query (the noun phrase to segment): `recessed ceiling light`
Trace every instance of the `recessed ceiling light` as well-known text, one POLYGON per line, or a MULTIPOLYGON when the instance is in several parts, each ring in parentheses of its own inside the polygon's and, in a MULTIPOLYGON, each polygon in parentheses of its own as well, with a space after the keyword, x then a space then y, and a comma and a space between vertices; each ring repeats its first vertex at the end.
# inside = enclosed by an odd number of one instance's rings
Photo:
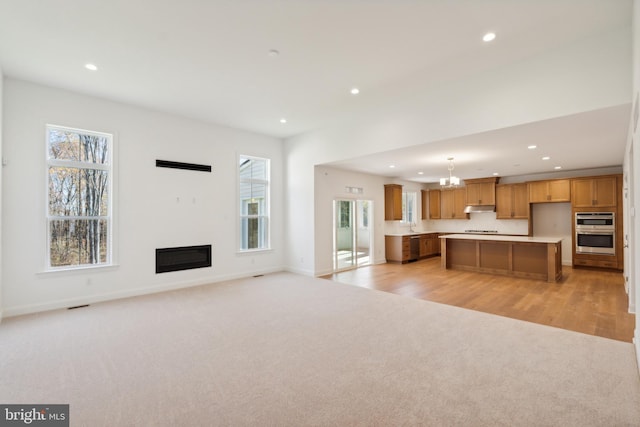
POLYGON ((492 32, 488 32, 483 36, 483 40, 484 42, 488 42, 492 41, 496 38, 496 34, 492 32))
POLYGON ((419 174, 417 175, 422 175, 425 173, 421 171, 417 173, 419 174))
POLYGON ((553 168, 557 170, 562 169, 562 166, 556 166, 553 168))
POLYGON ((498 172, 494 172, 493 175, 493 176, 497 176, 500 174, 498 172))
POLYGON ((268 55, 271 57, 275 57, 279 56, 279 51, 274 49, 270 49, 272 50, 269 50, 268 55))
POLYGON ((350 92, 351 94, 356 95, 360 93, 360 90, 357 88, 355 87, 350 90, 350 92))
POLYGON ((550 160, 550 157, 549 156, 546 156, 542 157, 542 160, 550 160))
POLYGON ((535 145, 530 145, 527 147, 529 150, 533 150, 537 148, 537 146, 535 145))
POLYGON ((86 63, 88 64, 85 64, 85 68, 92 71, 97 71, 98 67, 94 64, 90 63, 86 63))
POLYGON ((391 164, 393 165, 389 165, 389 168, 395 168, 395 165, 391 164))
POLYGON ((284 124, 288 122, 287 121, 286 118, 281 118, 280 121, 280 123, 284 124))

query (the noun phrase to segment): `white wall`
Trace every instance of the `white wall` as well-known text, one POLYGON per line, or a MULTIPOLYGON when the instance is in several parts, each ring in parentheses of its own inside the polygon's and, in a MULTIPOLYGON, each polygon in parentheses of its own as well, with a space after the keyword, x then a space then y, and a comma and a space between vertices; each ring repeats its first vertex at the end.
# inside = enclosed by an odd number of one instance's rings
MULTIPOLYGON (((330 273, 333 269, 333 200, 337 199, 354 200, 371 200, 373 204, 373 220, 369 222, 373 225, 372 258, 371 263, 385 263, 384 242, 385 227, 384 214, 384 187, 385 181, 383 177, 320 166, 315 168, 315 228, 316 232, 315 269, 314 274, 321 275, 330 273), (345 186, 358 187, 363 189, 363 194, 346 193, 345 186)), ((307 232, 301 240, 311 239, 311 235, 307 232)))
POLYGON ((3 169, 2 276, 3 304, 5 316, 187 286, 283 269, 283 173, 282 140, 191 120, 16 80, 6 79, 4 86, 4 155, 8 163, 3 169), (117 267, 107 269, 49 273, 43 272, 45 264, 45 124, 53 124, 115 134, 116 193, 115 208, 118 225, 116 232, 117 267), (239 153, 272 158, 271 238, 273 251, 248 255, 237 255, 236 221, 237 211, 236 157, 239 153), (212 243, 213 267, 155 275, 155 248, 212 243), (155 159, 212 164, 212 173, 155 168, 155 159))
POLYGON ((325 232, 321 219, 315 217, 315 199, 310 189, 317 191, 321 183, 314 183, 314 166, 338 160, 485 131, 608 107, 629 102, 630 30, 621 30, 577 42, 520 62, 435 88, 427 87, 411 87, 403 94, 380 99, 377 108, 367 111, 344 122, 289 139, 285 143, 288 183, 287 193, 291 198, 287 210, 289 225, 287 239, 288 253, 286 263, 290 270, 313 274, 325 269, 308 262, 316 258, 313 254, 325 245, 320 235, 325 232), (304 239, 297 238, 315 227, 315 235, 304 239))
MULTIPOLYGON (((640 317, 637 313, 637 310, 640 305, 640 287, 638 273, 640 270, 639 262, 640 252, 640 223, 638 219, 640 211, 636 206, 630 206, 631 210, 635 210, 635 214, 629 216, 630 221, 633 221, 634 235, 630 240, 632 261, 635 267, 631 271, 629 286, 634 288, 633 292, 628 293, 635 296, 636 318, 636 324, 634 338, 639 368, 640 366, 640 317)), ((634 102, 632 113, 630 129, 630 137, 628 143, 627 157, 624 164, 628 167, 630 162, 633 169, 633 181, 629 183, 629 191, 633 193, 633 202, 637 205, 637 201, 640 201, 640 123, 635 127, 635 115, 640 108, 639 104, 634 102)), ((633 7, 633 46, 632 99, 635 101, 638 97, 640 93, 640 0, 634 0, 633 7)))
POLYGON ((3 225, 2 202, 3 198, 2 194, 3 184, 3 168, 2 164, 3 152, 3 97, 4 75, 1 67, 0 69, 0 322, 2 321, 3 315, 3 307, 2 264, 2 235, 3 225))
POLYGON ((533 222, 533 236, 558 237, 562 237, 562 264, 572 266, 572 216, 570 203, 540 203, 538 204, 533 204, 532 210, 533 222))

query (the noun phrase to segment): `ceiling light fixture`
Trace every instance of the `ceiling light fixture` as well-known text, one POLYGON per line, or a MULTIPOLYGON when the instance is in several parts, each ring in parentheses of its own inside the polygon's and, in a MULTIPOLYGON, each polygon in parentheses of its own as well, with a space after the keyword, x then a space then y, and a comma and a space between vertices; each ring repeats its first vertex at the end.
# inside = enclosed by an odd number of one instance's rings
POLYGON ((498 172, 495 172, 491 175, 496 176, 500 175, 499 174, 498 172))
POLYGON ((449 174, 449 178, 440 178, 440 185, 446 188, 450 188, 458 186, 460 183, 460 178, 453 176, 452 173, 454 169, 453 157, 446 158, 449 162, 448 168, 449 174))
POLYGON ((550 160, 550 157, 549 156, 546 156, 542 157, 542 160, 550 160))
POLYGON ((395 165, 391 164, 393 165, 389 165, 389 168, 395 168, 395 165))
POLYGON ((553 168, 557 170, 562 169, 562 166, 556 166, 553 168))
POLYGON ((280 123, 284 124, 288 122, 287 121, 285 118, 281 118, 280 121, 280 123))
POLYGON ((537 146, 535 145, 530 145, 527 147, 529 150, 533 150, 537 148, 537 146))
POLYGON ((488 42, 492 41, 496 38, 496 34, 492 32, 488 32, 483 36, 483 40, 484 42, 488 42))
POLYGON ((352 95, 356 95, 360 93, 360 90, 357 88, 355 87, 351 89, 350 92, 352 95))
POLYGON ((272 50, 269 50, 268 55, 271 57, 275 57, 279 56, 279 51, 274 49, 270 49, 272 50))
POLYGON ((424 172, 420 171, 419 173, 418 171, 418 175, 424 175, 424 172))
POLYGON ((98 69, 98 67, 94 64, 90 63, 86 63, 88 64, 85 64, 85 68, 91 71, 97 71, 98 69))

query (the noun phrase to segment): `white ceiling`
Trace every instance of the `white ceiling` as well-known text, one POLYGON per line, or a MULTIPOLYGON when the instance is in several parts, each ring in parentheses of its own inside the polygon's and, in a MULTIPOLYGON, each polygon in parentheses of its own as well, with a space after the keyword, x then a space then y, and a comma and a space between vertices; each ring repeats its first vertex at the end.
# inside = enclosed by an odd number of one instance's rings
POLYGON ((501 177, 556 172, 555 167, 560 166, 559 172, 570 170, 591 169, 622 165, 630 115, 630 105, 624 105, 548 120, 420 145, 329 163, 330 166, 372 174, 398 178, 403 180, 427 183, 438 182, 439 178, 449 176, 447 158, 454 157, 453 175, 463 179, 485 177, 496 175, 501 177), (536 149, 527 149, 534 144, 536 149))
MULTIPOLYGON (((631 0, 571 0, 195 0, 167 1, 147 0, 0 0, 0 64, 6 76, 73 90, 108 99, 283 138, 324 127, 361 108, 370 108, 379 96, 418 78, 433 84, 516 61, 594 34, 631 25, 631 0), (488 45, 480 40, 486 31, 495 31, 499 37, 488 45), (83 67, 90 61, 100 68, 93 73, 83 67), (356 85, 362 92, 355 97, 348 92, 356 85), (268 55, 274 49, 281 53, 277 56, 268 55)), ((491 144, 486 144, 489 135, 474 135, 460 140, 429 144, 429 149, 418 147, 341 163, 337 165, 389 176, 388 164, 391 157, 398 167, 390 174, 414 180, 419 169, 435 159, 446 172, 442 159, 452 154, 457 160, 456 170, 506 174, 536 173, 537 157, 547 154, 562 162, 563 169, 621 165, 629 117, 629 107, 618 107, 559 120, 552 120, 491 133, 491 144), (582 156, 596 136, 610 148, 599 156, 582 156), (575 129, 583 129, 576 147, 553 143, 575 129), (526 144, 535 139, 540 147, 534 154, 504 143, 516 139, 526 144)))

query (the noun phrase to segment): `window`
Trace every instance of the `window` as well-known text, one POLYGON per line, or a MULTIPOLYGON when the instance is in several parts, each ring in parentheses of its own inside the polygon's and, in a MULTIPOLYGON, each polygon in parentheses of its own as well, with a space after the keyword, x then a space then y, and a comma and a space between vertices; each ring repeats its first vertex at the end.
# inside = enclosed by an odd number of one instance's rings
POLYGON ((338 201, 339 207, 338 205, 339 213, 339 221, 338 228, 351 228, 351 210, 352 202, 350 201, 342 200, 338 201))
POLYGON ((414 192, 402 192, 402 222, 409 223, 416 223, 416 213, 417 207, 416 202, 417 194, 414 192))
POLYGON ((266 159, 240 155, 239 160, 239 167, 238 171, 239 181, 240 239, 240 251, 269 249, 270 245, 269 238, 269 202, 270 160, 266 159))
POLYGON ((112 235, 112 135, 75 129, 47 125, 47 195, 48 201, 46 209, 47 227, 47 269, 57 269, 94 266, 111 264, 112 235))

